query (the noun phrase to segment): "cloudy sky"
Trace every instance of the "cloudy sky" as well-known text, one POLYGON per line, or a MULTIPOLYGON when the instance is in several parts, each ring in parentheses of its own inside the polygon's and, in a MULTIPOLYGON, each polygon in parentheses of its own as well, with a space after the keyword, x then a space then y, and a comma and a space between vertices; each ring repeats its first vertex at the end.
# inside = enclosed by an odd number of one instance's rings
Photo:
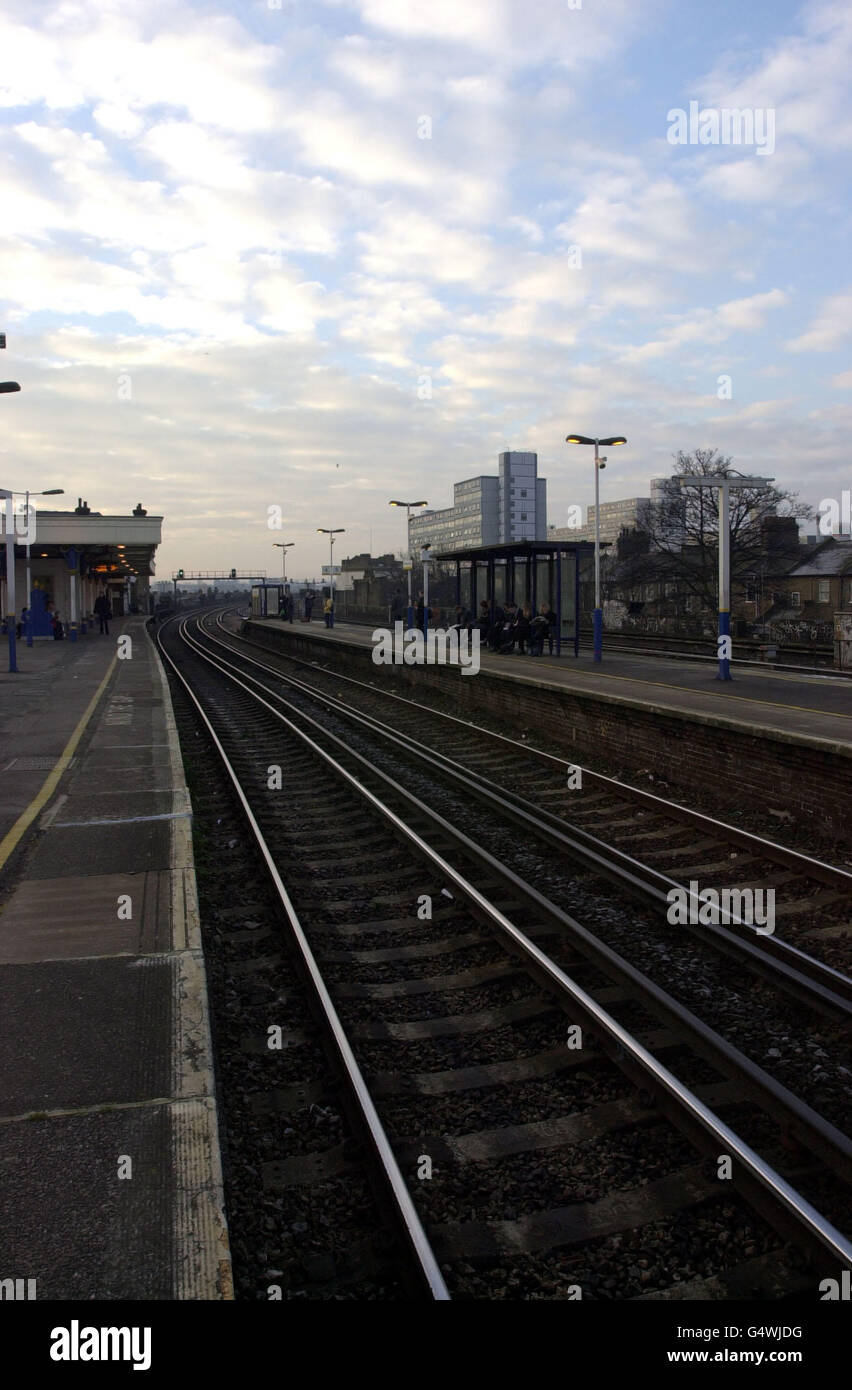
POLYGON ((343 553, 401 547, 404 529, 388 498, 409 496, 448 506, 454 480, 494 470, 501 449, 534 448, 549 485, 549 522, 563 525, 569 504, 592 500, 588 452, 562 443, 569 430, 629 437, 603 476, 605 498, 647 494, 649 477, 670 471, 674 450, 716 445, 742 470, 772 474, 814 504, 849 485, 852 304, 848 167, 852 132, 852 7, 844 0, 392 0, 252 0, 247 3, 4 0, 0 22, 0 157, 2 164, 0 327, 9 337, 0 376, 21 381, 22 393, 2 398, 2 485, 64 488, 99 510, 128 512, 138 500, 166 518, 157 569, 278 565, 271 540, 295 540, 290 573, 313 573, 327 554, 316 526, 346 526, 343 553), (745 108, 774 123, 774 146, 671 142, 671 110, 702 109, 745 108), (283 507, 285 533, 267 530, 267 507, 283 507))

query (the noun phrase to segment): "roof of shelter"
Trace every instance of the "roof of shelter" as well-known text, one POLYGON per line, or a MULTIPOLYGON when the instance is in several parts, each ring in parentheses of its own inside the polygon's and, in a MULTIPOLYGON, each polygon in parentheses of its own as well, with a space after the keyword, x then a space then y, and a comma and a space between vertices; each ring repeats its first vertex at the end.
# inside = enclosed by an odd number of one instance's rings
POLYGON ((547 557, 556 553, 591 553, 594 549, 594 543, 589 541, 573 541, 555 540, 535 541, 523 540, 435 553, 431 558, 442 561, 455 560, 461 561, 524 558, 531 556, 547 557))

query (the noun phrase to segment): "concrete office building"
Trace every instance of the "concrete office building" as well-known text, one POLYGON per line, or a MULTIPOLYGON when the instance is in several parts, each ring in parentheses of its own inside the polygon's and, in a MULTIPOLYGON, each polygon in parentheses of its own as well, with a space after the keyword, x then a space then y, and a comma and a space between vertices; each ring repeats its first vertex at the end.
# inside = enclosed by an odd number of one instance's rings
POLYGON ((545 540, 547 536, 546 523, 546 480, 537 477, 537 455, 533 452, 508 451, 499 455, 497 476, 482 475, 454 484, 454 506, 436 510, 427 509, 412 516, 410 523, 410 546, 416 556, 424 543, 437 552, 524 540, 545 540))
MULTIPOLYGON (((600 541, 613 546, 622 528, 637 529, 647 524, 651 498, 631 498, 600 503, 600 541)), ((587 508, 587 519, 585 525, 578 527, 551 527, 548 532, 548 539, 560 540, 595 541, 595 506, 590 504, 587 508)))

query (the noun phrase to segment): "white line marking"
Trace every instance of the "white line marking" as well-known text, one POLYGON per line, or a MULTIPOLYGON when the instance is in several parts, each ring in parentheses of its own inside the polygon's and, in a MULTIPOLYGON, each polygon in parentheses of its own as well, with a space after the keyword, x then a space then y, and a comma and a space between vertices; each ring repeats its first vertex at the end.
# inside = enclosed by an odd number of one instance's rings
POLYGON ((104 818, 72 822, 55 822, 54 828, 66 828, 83 827, 93 825, 116 825, 140 823, 155 821, 168 821, 192 816, 191 811, 175 812, 125 818, 104 818))

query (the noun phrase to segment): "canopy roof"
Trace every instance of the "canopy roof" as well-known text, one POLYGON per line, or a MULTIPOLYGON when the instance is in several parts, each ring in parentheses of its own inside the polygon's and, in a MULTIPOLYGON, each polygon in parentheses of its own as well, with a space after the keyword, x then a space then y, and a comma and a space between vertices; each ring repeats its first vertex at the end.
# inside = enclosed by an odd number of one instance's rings
POLYGON ((594 543, 590 541, 572 541, 556 540, 534 541, 525 540, 435 553, 430 558, 441 561, 487 561, 493 559, 520 559, 532 556, 548 557, 559 553, 584 554, 594 552, 594 543))

